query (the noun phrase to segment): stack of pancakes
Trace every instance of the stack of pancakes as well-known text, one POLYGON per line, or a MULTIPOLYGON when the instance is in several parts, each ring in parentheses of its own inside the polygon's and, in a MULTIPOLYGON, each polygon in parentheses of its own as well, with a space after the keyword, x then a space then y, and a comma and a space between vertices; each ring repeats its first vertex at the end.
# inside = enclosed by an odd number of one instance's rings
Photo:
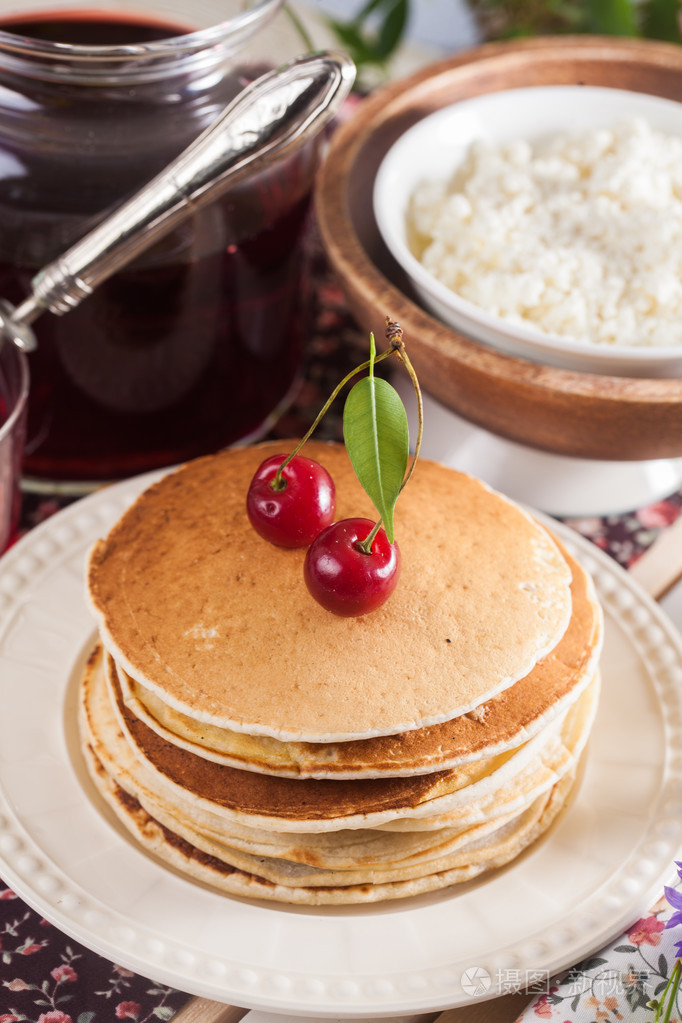
MULTIPOLYGON (((396 533, 403 560, 398 588, 383 608, 361 618, 338 618, 314 603, 303 583, 304 551, 275 548, 253 532, 246 515, 245 498, 250 479, 263 458, 291 449, 281 443, 233 450, 187 464, 147 490, 90 553, 88 595, 99 626, 99 640, 82 678, 80 719, 84 753, 95 785, 120 819, 145 847, 183 873, 232 894, 307 904, 361 903, 408 896, 465 881, 511 860, 546 830, 566 801, 596 712, 602 619, 590 579, 541 524, 477 480, 422 460, 396 507, 396 533)), ((309 443, 305 452, 328 468, 337 487, 337 518, 375 515, 340 445, 309 443)))

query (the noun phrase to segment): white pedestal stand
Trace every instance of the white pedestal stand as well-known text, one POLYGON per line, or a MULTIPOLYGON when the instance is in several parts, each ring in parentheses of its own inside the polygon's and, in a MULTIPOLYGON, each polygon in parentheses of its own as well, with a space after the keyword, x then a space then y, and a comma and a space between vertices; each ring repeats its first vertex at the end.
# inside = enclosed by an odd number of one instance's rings
MULTIPOLYGON (((429 396, 424 394, 424 432, 421 455, 476 476, 513 499, 557 517, 576 517, 625 513, 642 507, 668 496, 682 485, 682 458, 641 461, 597 461, 544 452, 501 438, 469 423, 429 396)), ((403 373, 395 373, 392 379, 407 408, 412 444, 416 435, 416 400, 409 381, 403 373)))

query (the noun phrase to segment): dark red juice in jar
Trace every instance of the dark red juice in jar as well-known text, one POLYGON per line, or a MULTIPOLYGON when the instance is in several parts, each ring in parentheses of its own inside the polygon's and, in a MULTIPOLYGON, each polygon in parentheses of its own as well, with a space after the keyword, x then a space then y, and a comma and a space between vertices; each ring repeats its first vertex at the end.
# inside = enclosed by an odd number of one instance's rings
MULTIPOLYGON (((30 355, 31 388, 24 472, 27 476, 49 481, 94 481, 118 478, 213 451, 260 430, 291 389, 301 356, 300 276, 302 239, 317 156, 315 144, 230 192, 212 206, 195 214, 62 318, 45 313, 34 325, 39 347, 30 355)), ((0 40, 0 296, 18 304, 28 292, 31 278, 182 151, 264 66, 151 56, 145 63, 124 58, 112 69, 108 64, 44 74, 41 56, 27 68, 5 59, 0 40)), ((4 19, 0 31, 72 46, 121 46, 178 36, 182 29, 133 16, 83 11, 51 13, 22 21, 4 19)))

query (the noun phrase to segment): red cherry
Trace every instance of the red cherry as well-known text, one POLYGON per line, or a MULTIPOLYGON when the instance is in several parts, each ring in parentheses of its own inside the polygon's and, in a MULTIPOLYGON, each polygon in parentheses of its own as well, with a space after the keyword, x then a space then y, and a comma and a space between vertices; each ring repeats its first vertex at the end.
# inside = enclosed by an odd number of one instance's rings
POLYGON ((371 520, 363 518, 351 518, 338 521, 326 527, 316 538, 307 551, 304 566, 304 579, 311 594, 326 610, 343 617, 361 616, 376 609, 389 598, 396 586, 400 572, 400 552, 396 543, 390 544, 384 530, 380 528, 373 542, 371 555, 366 553, 357 545, 367 538, 375 525, 371 520))
POLYGON ((247 513, 252 526, 263 538, 276 545, 289 548, 308 546, 318 533, 333 520, 335 505, 335 489, 333 481, 326 469, 317 462, 300 455, 295 455, 282 471, 281 477, 283 484, 282 489, 273 489, 272 483, 287 456, 283 454, 273 456, 264 461, 257 470, 249 486, 246 503, 247 513))

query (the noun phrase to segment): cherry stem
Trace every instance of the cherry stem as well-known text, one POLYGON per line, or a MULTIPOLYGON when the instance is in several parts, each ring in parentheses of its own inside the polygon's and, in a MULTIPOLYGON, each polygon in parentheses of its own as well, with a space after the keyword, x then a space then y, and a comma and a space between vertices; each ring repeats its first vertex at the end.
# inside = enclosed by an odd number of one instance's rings
MULTIPOLYGON (((295 447, 279 467, 275 476, 270 484, 271 488, 276 491, 280 491, 286 488, 286 480, 282 478, 282 471, 298 453, 304 445, 308 441, 319 424, 340 392, 355 375, 370 367, 372 360, 367 360, 344 376, 325 403, 308 430, 295 447)), ((393 355, 393 347, 377 356, 374 360, 375 364, 393 355)))
POLYGON ((375 524, 367 537, 363 540, 356 543, 356 548, 362 553, 366 555, 373 555, 372 545, 377 534, 382 525, 382 519, 380 518, 375 524))
MULTIPOLYGON (((373 359, 367 360, 344 376, 325 403, 308 430, 279 467, 270 485, 273 490, 278 492, 286 489, 287 484, 282 475, 284 469, 298 453, 311 436, 339 393, 354 376, 366 369, 373 370, 373 366, 394 354, 401 360, 409 375, 416 395, 418 426, 414 455, 400 487, 401 493, 412 475, 419 455, 423 434, 423 400, 418 378, 406 351, 403 339, 403 331, 399 324, 386 316, 385 338, 390 347, 373 359)), ((372 555, 372 545, 377 534, 382 525, 381 517, 376 523, 364 541, 358 541, 356 548, 366 555, 372 555)))
POLYGON ((401 491, 405 488, 414 470, 420 451, 423 434, 423 397, 417 376, 405 348, 403 337, 403 330, 397 322, 393 321, 387 315, 386 322, 385 338, 390 345, 389 353, 395 352, 397 356, 403 363, 410 377, 416 395, 418 427, 413 458, 401 485, 401 491))
MULTIPOLYGON (((415 468, 421 446, 423 434, 423 397, 417 376, 405 348, 402 329, 398 323, 392 320, 387 315, 385 337, 391 347, 374 361, 378 361, 388 355, 395 353, 405 366, 410 377, 415 392, 417 404, 418 429, 413 458, 400 487, 401 493, 408 482, 415 468)), ((382 519, 380 518, 364 541, 359 541, 356 545, 357 549, 368 556, 372 554, 372 545, 378 531, 382 525, 382 519)))

